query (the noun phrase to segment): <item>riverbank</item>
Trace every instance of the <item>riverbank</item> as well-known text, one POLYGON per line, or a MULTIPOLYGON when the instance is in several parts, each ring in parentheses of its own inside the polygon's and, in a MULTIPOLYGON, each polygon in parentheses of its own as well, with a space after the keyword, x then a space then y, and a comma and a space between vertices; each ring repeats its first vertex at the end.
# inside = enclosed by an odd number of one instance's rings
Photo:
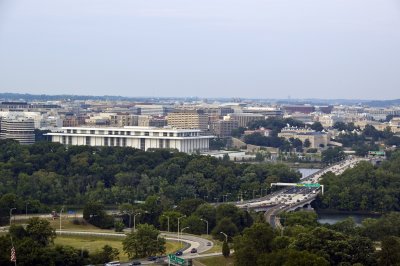
POLYGON ((380 213, 369 212, 363 211, 341 211, 329 209, 330 210, 318 210, 316 211, 318 218, 318 222, 322 224, 334 224, 349 218, 353 219, 355 223, 359 225, 362 224, 363 220, 370 218, 376 219, 382 216, 381 215, 380 213))
POLYGON ((382 213, 367 211, 360 211, 362 210, 354 211, 346 211, 334 209, 315 209, 315 212, 318 214, 329 214, 336 215, 334 214, 345 215, 353 214, 360 215, 365 215, 376 216, 378 217, 382 216, 382 213))

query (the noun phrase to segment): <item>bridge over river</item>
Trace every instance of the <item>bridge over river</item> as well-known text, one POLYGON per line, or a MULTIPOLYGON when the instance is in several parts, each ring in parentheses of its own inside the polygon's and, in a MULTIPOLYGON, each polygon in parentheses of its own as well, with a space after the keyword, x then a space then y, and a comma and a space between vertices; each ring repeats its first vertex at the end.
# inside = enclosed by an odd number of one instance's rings
POLYGON ((332 172, 337 175, 342 174, 345 170, 353 167, 362 161, 369 161, 369 158, 352 157, 331 165, 312 174, 302 179, 301 183, 295 184, 279 183, 275 183, 275 185, 281 185, 286 187, 264 197, 249 201, 244 201, 233 203, 240 208, 251 209, 257 212, 265 212, 265 219, 274 227, 281 227, 278 217, 278 215, 283 212, 293 211, 300 208, 307 208, 311 209, 311 203, 317 197, 318 193, 323 192, 323 186, 319 185, 319 181, 324 174, 328 172, 332 172))

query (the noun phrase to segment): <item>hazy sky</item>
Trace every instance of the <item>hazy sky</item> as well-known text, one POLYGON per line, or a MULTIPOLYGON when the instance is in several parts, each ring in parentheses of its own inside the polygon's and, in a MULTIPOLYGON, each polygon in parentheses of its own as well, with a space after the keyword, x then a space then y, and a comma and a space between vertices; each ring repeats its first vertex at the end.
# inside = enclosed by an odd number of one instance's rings
POLYGON ((144 96, 254 97, 263 98, 350 98, 381 99, 400 98, 400 0, 181 0, 0 0, 0 92, 16 92, 27 93, 144 96))

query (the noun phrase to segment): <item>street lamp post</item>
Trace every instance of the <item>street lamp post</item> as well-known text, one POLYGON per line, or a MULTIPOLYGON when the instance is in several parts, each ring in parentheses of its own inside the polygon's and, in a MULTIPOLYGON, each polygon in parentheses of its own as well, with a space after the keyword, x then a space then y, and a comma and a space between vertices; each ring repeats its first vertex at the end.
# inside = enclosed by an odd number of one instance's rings
POLYGON ((189 228, 190 227, 186 227, 182 229, 181 228, 180 234, 178 238, 180 243, 181 248, 182 246, 181 236, 183 232, 183 231, 189 228))
POLYGON ((10 219, 9 223, 11 227, 12 215, 12 211, 17 209, 15 208, 10 208, 10 219))
POLYGON ((165 215, 161 215, 167 218, 167 231, 170 232, 170 217, 165 215))
POLYGON ((208 221, 204 219, 200 219, 200 220, 205 222, 207 227, 207 231, 206 229, 207 232, 207 235, 209 235, 209 225, 208 221))
POLYGON ((131 222, 132 218, 131 220, 133 212, 131 211, 125 211, 127 210, 123 211, 123 213, 128 215, 129 217, 129 228, 131 228, 131 222))
POLYGON ((178 221, 178 230, 177 231, 178 235, 178 239, 179 239, 180 231, 180 219, 184 218, 185 217, 187 216, 185 215, 182 216, 177 219, 178 221))
POLYGON ((225 237, 225 242, 228 242, 228 238, 227 234, 221 231, 220 234, 223 234, 225 237))
POLYGON ((140 213, 136 213, 134 216, 134 228, 133 230, 135 233, 136 229, 136 216, 142 214, 140 213))

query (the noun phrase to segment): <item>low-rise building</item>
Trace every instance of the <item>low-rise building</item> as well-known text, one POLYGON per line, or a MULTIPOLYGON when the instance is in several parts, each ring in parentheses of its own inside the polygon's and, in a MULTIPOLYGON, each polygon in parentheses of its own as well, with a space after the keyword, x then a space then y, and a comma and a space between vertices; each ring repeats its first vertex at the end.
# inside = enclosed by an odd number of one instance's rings
POLYGON ((320 148, 325 147, 329 144, 330 138, 329 134, 328 134, 324 132, 317 132, 313 130, 305 128, 289 127, 287 127, 282 129, 280 133, 278 133, 278 137, 282 137, 288 140, 291 138, 298 139, 302 141, 304 143, 307 139, 310 143, 310 147, 308 148, 320 148))
POLYGON ((238 126, 241 127, 247 127, 248 123, 252 121, 261 120, 265 120, 265 116, 261 114, 247 113, 231 113, 233 114, 228 114, 228 117, 232 120, 234 120, 238 122, 238 126))
POLYGON ((181 152, 191 153, 199 151, 209 151, 209 139, 214 137, 201 135, 201 130, 195 129, 180 129, 166 128, 144 127, 133 127, 127 126, 125 127, 64 127, 59 130, 46 134, 52 137, 52 142, 57 142, 68 145, 110 146, 131 147, 144 150, 162 148, 171 149, 175 149, 181 152))
POLYGON ((268 137, 270 136, 272 131, 271 129, 267 129, 263 127, 261 127, 261 128, 253 130, 248 130, 244 131, 244 135, 250 135, 256 133, 258 133, 263 136, 268 137))

